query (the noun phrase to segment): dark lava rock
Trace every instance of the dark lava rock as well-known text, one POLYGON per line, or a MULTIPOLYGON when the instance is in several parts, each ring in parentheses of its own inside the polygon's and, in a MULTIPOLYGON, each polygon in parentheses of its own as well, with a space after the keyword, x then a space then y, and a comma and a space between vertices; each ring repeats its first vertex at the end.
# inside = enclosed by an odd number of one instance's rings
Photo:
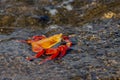
POLYGON ((30 29, 22 29, 19 31, 16 30, 16 31, 9 35, 4 35, 2 34, 0 38, 3 41, 1 42, 0 43, 0 71, 1 71, 0 75, 0 79, 3 80, 11 80, 9 79, 18 80, 42 80, 40 79, 46 80, 50 79, 55 80, 77 80, 81 79, 88 80, 93 80, 104 79, 102 80, 108 79, 114 77, 114 78, 118 78, 119 75, 120 77, 119 70, 119 65, 120 67, 119 58, 120 57, 119 54, 120 50, 119 48, 120 46, 116 43, 120 43, 119 42, 118 36, 113 36, 109 38, 106 38, 109 35, 110 31, 106 31, 109 33, 106 33, 100 34, 96 32, 92 33, 93 32, 82 30, 84 31, 79 30, 82 28, 78 28, 68 27, 67 28, 60 26, 56 26, 52 25, 52 27, 48 27, 44 29, 38 31, 38 29, 34 30, 30 29), (70 33, 75 34, 75 39, 70 39, 74 41, 73 42, 77 41, 77 45, 76 43, 73 47, 72 45, 72 50, 68 51, 68 53, 60 60, 55 60, 49 61, 41 65, 38 64, 40 61, 47 57, 47 56, 42 57, 33 61, 27 61, 25 58, 25 57, 34 55, 36 54, 31 51, 31 47, 27 44, 18 42, 15 41, 20 38, 17 37, 21 37, 21 39, 24 39, 31 37, 31 36, 36 34, 39 35, 43 34, 52 35, 55 33, 59 33, 57 32, 63 33, 70 34, 70 33), (93 39, 94 37, 98 37, 102 35, 104 38, 104 39, 101 38, 97 39, 93 39), (86 36, 90 35, 89 39, 84 36, 86 36), (93 35, 99 35, 97 36, 90 36, 93 35), (108 45, 111 44, 113 45, 108 45), (110 47, 105 47, 108 46, 110 47))
MULTIPOLYGON (((85 25, 77 27, 70 25, 72 24, 73 25, 72 22, 75 24, 80 23, 86 23, 86 21, 91 21, 97 17, 100 17, 100 15, 108 10, 113 10, 114 5, 115 6, 119 6, 119 0, 106 0, 105 2, 108 1, 109 5, 109 6, 103 5, 105 6, 101 6, 101 2, 97 8, 95 6, 91 9, 90 5, 91 6, 98 4, 101 0, 96 1, 96 2, 88 4, 86 1, 75 0, 80 3, 78 3, 72 2, 75 6, 75 12, 74 10, 69 12, 64 9, 60 9, 61 12, 57 15, 52 17, 61 24, 64 23, 72 23, 68 25, 60 26, 62 25, 57 25, 56 22, 51 25, 50 24, 43 28, 42 27, 41 25, 37 26, 33 25, 34 20, 31 21, 30 18, 21 19, 23 23, 18 20, 26 15, 22 14, 25 12, 25 14, 45 15, 44 13, 40 13, 40 12, 35 13, 30 10, 37 10, 30 4, 31 5, 26 4, 26 1, 30 1, 28 0, 14 0, 19 2, 21 3, 15 3, 13 4, 11 0, 2 0, 2 2, 7 1, 10 5, 11 2, 14 6, 9 6, 8 4, 8 9, 5 5, 7 5, 7 4, 1 4, 0 2, 0 8, 5 10, 6 14, 10 13, 10 15, 14 15, 14 18, 19 17, 16 19, 12 19, 13 22, 17 20, 19 22, 14 25, 23 24, 21 23, 25 24, 24 27, 16 27, 12 31, 8 31, 14 24, 10 22, 11 18, 11 17, 5 15, 4 17, 0 15, 0 22, 1 26, 4 24, 6 25, 4 30, 0 30, 1 31, 0 36, 0 80, 119 80, 120 78, 120 29, 120 25, 117 24, 120 23, 113 18, 101 21, 100 20, 96 20, 95 22, 85 24, 85 25), (27 61, 25 57, 34 55, 36 54, 31 51, 31 46, 25 43, 18 42, 17 40, 24 40, 30 38, 35 35, 41 35, 43 34, 47 36, 50 36, 58 33, 62 33, 66 35, 73 35, 76 37, 72 39, 71 40, 76 44, 70 48, 73 49, 67 52, 67 53, 62 59, 58 60, 59 59, 49 61, 41 65, 38 64, 39 62, 49 56, 44 56, 37 59, 33 61, 27 61), (76 13, 84 9, 87 10, 87 14, 83 15, 84 21, 82 22, 76 13), (32 26, 31 28, 28 24, 29 19, 32 26), (15 14, 17 10, 18 12, 15 16, 14 12, 15 12, 15 14), (75 17, 76 14, 78 19, 76 22, 76 16, 75 17), (113 1, 114 4, 110 3, 110 1, 113 1), (3 20, 1 20, 1 17, 3 17, 3 20), (66 13, 69 14, 67 17, 66 13), (112 9, 107 9, 110 7, 112 9), (68 16, 71 18, 67 18, 68 16), (6 33, 9 32, 9 34, 6 33), (15 7, 18 6, 17 8, 15 7), (87 8, 89 7, 90 9, 87 8)), ((48 16, 37 16, 36 19, 44 21, 49 21, 48 16)), ((57 0, 50 4, 55 5, 55 3, 58 7, 57 0)), ((40 0, 38 1, 42 1, 46 4, 48 0, 40 0)), ((41 9, 41 6, 38 6, 37 9, 41 9)), ((63 1, 61 0, 60 5, 63 1)), ((44 5, 42 5, 42 9, 44 5)))

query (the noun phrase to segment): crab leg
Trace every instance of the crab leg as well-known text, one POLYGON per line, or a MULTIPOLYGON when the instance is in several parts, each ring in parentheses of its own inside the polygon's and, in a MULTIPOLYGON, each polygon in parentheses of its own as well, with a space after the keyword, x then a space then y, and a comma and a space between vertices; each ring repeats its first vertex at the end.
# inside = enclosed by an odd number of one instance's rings
POLYGON ((41 35, 39 36, 33 36, 32 39, 36 41, 46 38, 46 36, 45 35, 41 35))
POLYGON ((36 41, 46 38, 46 36, 42 35, 40 36, 34 36, 30 39, 26 40, 17 40, 16 42, 28 43, 29 44, 36 41))
POLYGON ((39 50, 39 51, 36 55, 31 57, 27 57, 26 59, 30 61, 35 59, 38 58, 44 54, 45 51, 46 50, 43 49, 39 50))
POLYGON ((47 50, 46 49, 46 54, 52 54, 52 55, 41 61, 39 64, 42 64, 49 60, 52 60, 56 58, 59 54, 59 50, 55 48, 51 48, 47 50))

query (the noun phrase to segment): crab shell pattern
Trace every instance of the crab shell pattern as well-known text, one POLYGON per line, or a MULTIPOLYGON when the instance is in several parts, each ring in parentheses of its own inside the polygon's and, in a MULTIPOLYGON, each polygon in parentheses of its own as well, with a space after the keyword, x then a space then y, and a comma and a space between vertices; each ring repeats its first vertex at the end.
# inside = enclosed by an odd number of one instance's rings
POLYGON ((41 64, 49 60, 54 60, 52 59, 59 58, 60 59, 61 58, 66 54, 67 50, 71 47, 72 43, 69 39, 69 37, 67 36, 63 36, 63 34, 62 33, 58 34, 57 34, 47 38, 45 35, 38 36, 34 36, 30 39, 24 41, 32 46, 32 51, 36 53, 35 55, 31 57, 27 57, 26 59, 31 61, 32 60, 33 60, 40 57, 45 54, 46 55, 50 55, 50 56, 40 62, 40 64, 41 64), (54 47, 54 46, 62 42, 63 42, 65 43, 63 44, 58 45, 60 46, 54 47))

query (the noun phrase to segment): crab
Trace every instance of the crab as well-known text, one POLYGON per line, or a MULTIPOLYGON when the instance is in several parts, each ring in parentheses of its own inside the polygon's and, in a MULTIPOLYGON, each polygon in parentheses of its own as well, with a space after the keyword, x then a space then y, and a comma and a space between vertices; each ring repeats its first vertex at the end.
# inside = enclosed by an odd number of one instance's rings
POLYGON ((27 57, 26 59, 30 61, 31 61, 42 56, 43 55, 49 55, 46 59, 42 60, 39 64, 42 64, 49 60, 52 60, 57 58, 60 59, 66 54, 67 50, 70 50, 68 49, 72 46, 72 42, 68 39, 70 38, 69 36, 65 36, 61 33, 59 34, 58 34, 48 37, 48 38, 44 35, 38 36, 34 36, 30 39, 23 41, 24 42, 25 42, 31 45, 32 47, 32 51, 36 53, 35 55, 31 57, 27 57))

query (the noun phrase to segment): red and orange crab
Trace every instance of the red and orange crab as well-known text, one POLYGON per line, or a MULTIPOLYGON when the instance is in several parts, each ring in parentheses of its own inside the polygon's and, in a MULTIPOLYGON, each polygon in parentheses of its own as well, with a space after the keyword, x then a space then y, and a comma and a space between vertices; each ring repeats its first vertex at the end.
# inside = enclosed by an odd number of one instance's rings
POLYGON ((30 39, 23 41, 29 44, 31 44, 32 48, 32 51, 38 54, 35 54, 35 55, 31 57, 27 57, 27 60, 31 60, 30 61, 36 58, 38 58, 45 54, 47 55, 51 55, 39 63, 41 64, 49 60, 52 60, 56 58, 61 58, 65 55, 67 50, 71 47, 72 43, 69 39, 69 37, 68 36, 64 36, 61 32, 60 34, 57 34, 47 38, 45 35, 38 36, 34 36, 30 39), (56 46, 57 44, 57 48, 56 46))

